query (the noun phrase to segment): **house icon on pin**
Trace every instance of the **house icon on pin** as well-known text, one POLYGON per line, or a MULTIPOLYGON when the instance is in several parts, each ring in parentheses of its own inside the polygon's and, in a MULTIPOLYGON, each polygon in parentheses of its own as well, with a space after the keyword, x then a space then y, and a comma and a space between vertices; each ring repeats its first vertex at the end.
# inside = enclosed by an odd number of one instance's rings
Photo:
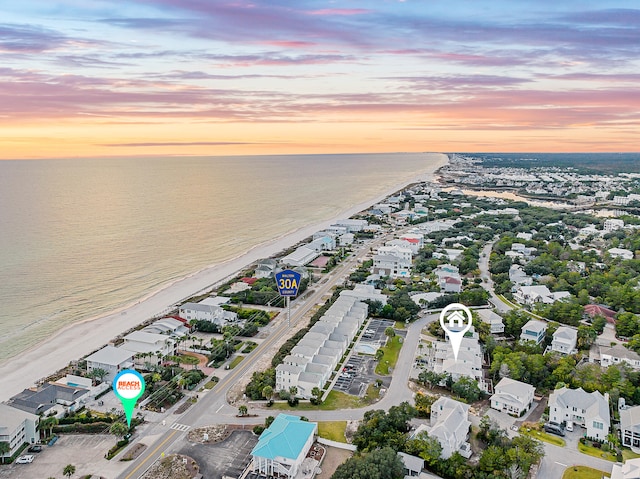
POLYGON ((465 317, 460 311, 456 311, 447 316, 448 326, 450 328, 463 328, 466 322, 465 317))

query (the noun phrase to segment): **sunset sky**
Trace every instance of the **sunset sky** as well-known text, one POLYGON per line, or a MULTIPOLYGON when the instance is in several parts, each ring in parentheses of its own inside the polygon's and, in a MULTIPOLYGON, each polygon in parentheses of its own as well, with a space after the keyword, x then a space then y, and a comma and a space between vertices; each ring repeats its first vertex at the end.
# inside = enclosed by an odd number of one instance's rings
POLYGON ((280 0, 21 0, 1 3, 0 15, 0 158, 18 158, 143 155, 203 155, 417 151, 577 151, 639 151, 640 126, 640 3, 636 0, 497 0, 380 0, 360 1, 280 0))

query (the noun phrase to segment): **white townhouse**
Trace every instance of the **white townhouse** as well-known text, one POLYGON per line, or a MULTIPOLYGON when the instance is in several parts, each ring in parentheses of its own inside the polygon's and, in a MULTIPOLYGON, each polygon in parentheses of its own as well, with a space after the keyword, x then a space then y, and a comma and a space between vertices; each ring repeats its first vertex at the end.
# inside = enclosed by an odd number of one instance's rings
POLYGON ((569 389, 564 387, 551 392, 549 399, 549 418, 551 422, 561 423, 567 421, 571 421, 586 428, 586 437, 605 441, 610 429, 609 396, 606 392, 604 396, 598 390, 591 393, 585 392, 582 388, 574 389, 569 389))
POLYGON ((602 367, 607 367, 614 364, 619 364, 623 362, 627 364, 634 369, 640 370, 640 355, 633 351, 628 349, 622 345, 618 344, 612 347, 600 346, 600 363, 602 367))
POLYGON ((629 260, 633 259, 634 255, 632 251, 627 249, 617 248, 612 248, 608 250, 607 251, 612 258, 619 258, 625 260, 629 260))
POLYGON ((640 406, 635 406, 633 407, 627 407, 619 410, 620 416, 620 433, 622 442, 622 446, 629 447, 637 450, 640 449, 640 406))
POLYGON ((456 401, 444 396, 434 402, 431 408, 431 414, 430 423, 432 427, 428 435, 438 440, 442 447, 441 457, 446 460, 457 451, 468 458, 471 452, 468 446, 467 440, 471 423, 468 418, 469 405, 456 401))
POLYGON ((0 458, 6 458, 14 456, 23 444, 35 444, 38 440, 38 432, 39 416, 10 406, 0 402, 0 442, 6 442, 9 446, 8 452, 0 454, 0 458))
POLYGON ((462 377, 466 377, 478 380, 482 379, 482 350, 477 338, 473 337, 463 337, 458 354, 457 359, 454 356, 450 341, 436 341, 430 353, 430 363, 433 371, 439 374, 445 373, 450 374, 454 382, 458 380, 462 377))
POLYGON ((535 388, 528 384, 505 377, 495 386, 494 393, 490 399, 490 404, 491 408, 514 415, 519 417, 527 411, 531 406, 534 400, 535 388))
POLYGON ((390 244, 392 245, 387 244, 378 248, 378 254, 383 255, 390 255, 395 256, 405 261, 410 265, 412 260, 413 254, 410 248, 402 246, 398 244, 390 244))
POLYGON ((477 309, 475 311, 481 320, 483 322, 489 324, 490 328, 490 332, 493 334, 500 334, 504 333, 505 328, 502 317, 490 309, 477 309))
POLYGON ((604 222, 604 231, 609 232, 615 231, 624 227, 624 221, 620 219, 606 219, 604 222))
POLYGON ((521 341, 531 341, 538 345, 544 340, 547 328, 547 323, 534 319, 530 319, 522 328, 520 338, 521 341))
POLYGON ((577 329, 565 326, 561 326, 553 333, 553 337, 550 350, 564 354, 573 354, 577 352, 576 346, 577 342, 577 329))
POLYGON ((150 333, 141 331, 134 331, 123 338, 124 341, 120 348, 134 353, 134 359, 138 365, 143 366, 147 363, 159 365, 162 357, 171 356, 176 354, 176 343, 175 339, 167 335, 150 333))
POLYGON ((369 300, 374 301, 378 301, 385 305, 387 304, 387 296, 380 291, 376 289, 373 285, 361 284, 356 284, 353 290, 349 290, 347 289, 340 292, 340 296, 351 297, 355 298, 360 301, 369 300))
POLYGON ((107 382, 111 382, 120 370, 133 368, 134 362, 134 357, 135 353, 129 350, 108 345, 87 357, 86 356, 87 369, 88 373, 100 368, 108 372, 104 379, 107 382))
POLYGON ((368 227, 368 223, 366 220, 354 219, 342 219, 335 222, 333 225, 346 228, 346 232, 351 233, 362 231, 368 227))
POLYGON ((179 316, 189 321, 194 320, 206 321, 214 323, 220 326, 223 326, 229 323, 238 321, 238 317, 237 313, 223 309, 222 307, 214 304, 207 304, 206 299, 198 303, 189 302, 185 303, 179 307, 179 316))

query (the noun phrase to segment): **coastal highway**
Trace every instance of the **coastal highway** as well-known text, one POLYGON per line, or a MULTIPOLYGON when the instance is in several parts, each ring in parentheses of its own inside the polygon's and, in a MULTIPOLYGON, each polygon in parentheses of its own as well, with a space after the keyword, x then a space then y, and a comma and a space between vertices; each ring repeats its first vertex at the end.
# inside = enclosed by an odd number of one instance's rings
MULTIPOLYGON (((229 389, 245 375, 272 347, 282 336, 291 336, 285 315, 281 315, 274 328, 266 339, 235 368, 228 373, 212 390, 202 396, 200 400, 181 415, 168 416, 164 426, 160 424, 151 425, 138 440, 148 446, 141 456, 134 460, 118 478, 123 479, 137 479, 158 459, 172 450, 172 446, 180 439, 185 437, 189 429, 209 424, 233 422, 237 423, 254 424, 264 421, 260 418, 235 418, 236 408, 228 405, 226 398, 229 389)), ((292 302, 291 315, 291 325, 297 325, 316 304, 322 302, 325 295, 330 294, 333 287, 341 282, 367 254, 371 248, 375 248, 388 239, 388 235, 384 235, 363 246, 353 255, 346 259, 320 281, 313 284, 313 293, 301 301, 297 299, 292 302)))

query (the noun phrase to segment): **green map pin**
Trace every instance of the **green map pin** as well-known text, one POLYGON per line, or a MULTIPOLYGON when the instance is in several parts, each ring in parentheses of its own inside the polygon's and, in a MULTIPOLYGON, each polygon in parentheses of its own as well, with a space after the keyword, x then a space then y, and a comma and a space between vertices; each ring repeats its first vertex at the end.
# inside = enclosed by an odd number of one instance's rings
POLYGON ((145 382, 143 376, 135 370, 128 369, 120 371, 113 381, 113 389, 117 397, 121 400, 127 420, 127 425, 130 427, 133 412, 138 399, 142 396, 145 390, 145 382))

